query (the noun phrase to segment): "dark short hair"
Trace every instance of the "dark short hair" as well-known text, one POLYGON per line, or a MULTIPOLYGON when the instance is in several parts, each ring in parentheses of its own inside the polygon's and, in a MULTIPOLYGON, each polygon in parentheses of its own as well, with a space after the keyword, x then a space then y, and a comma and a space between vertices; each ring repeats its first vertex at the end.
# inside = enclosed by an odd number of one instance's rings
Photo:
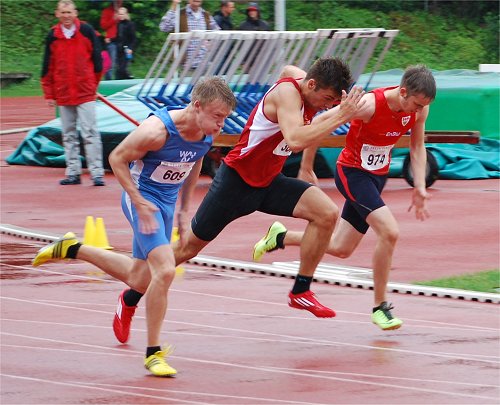
POLYGON ((436 94, 436 83, 431 71, 425 65, 419 64, 420 65, 409 66, 405 71, 400 83, 400 87, 406 87, 408 95, 416 95, 421 94, 434 101, 436 94))
POLYGON ((342 90, 347 91, 353 83, 351 72, 349 65, 341 59, 336 57, 326 57, 317 59, 308 71, 305 80, 314 79, 316 82, 316 90, 325 89, 332 89, 339 97, 342 93, 342 90))

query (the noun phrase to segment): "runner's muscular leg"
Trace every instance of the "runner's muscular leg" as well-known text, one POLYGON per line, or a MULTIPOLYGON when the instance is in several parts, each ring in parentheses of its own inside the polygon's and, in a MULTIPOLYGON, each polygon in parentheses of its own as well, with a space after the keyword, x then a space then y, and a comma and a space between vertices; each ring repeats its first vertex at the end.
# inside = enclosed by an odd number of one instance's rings
POLYGON ((349 222, 342 218, 340 218, 339 222, 331 239, 326 253, 341 258, 346 258, 350 257, 359 244, 362 239, 364 234, 355 229, 349 222))
POLYGON ((305 276, 312 277, 316 268, 324 254, 327 247, 337 220, 339 212, 338 208, 328 196, 317 187, 310 187, 303 193, 296 206, 293 212, 293 217, 304 219, 309 221, 304 232, 300 245, 300 263, 299 274, 305 276))
POLYGON ((147 261, 151 274, 151 281, 146 292, 146 316, 148 336, 148 347, 157 346, 161 346, 160 335, 167 308, 168 301, 167 297, 169 288, 175 276, 175 260, 171 245, 162 245, 153 249, 148 255, 147 261))
POLYGON ((196 256, 210 241, 206 241, 202 240, 195 236, 191 228, 190 228, 188 232, 187 240, 180 239, 172 244, 172 248, 174 253, 176 265, 179 265, 192 258, 196 256))
MULTIPOLYGON (((341 217, 331 238, 325 253, 340 258, 349 258, 361 241, 364 235, 358 231, 348 222, 341 217)), ((299 231, 294 231, 288 230, 283 241, 285 246, 299 246, 305 232, 299 231)))
POLYGON ((145 293, 151 279, 151 275, 146 261, 132 258, 128 256, 93 246, 86 245, 82 245, 78 251, 76 259, 85 261, 94 265, 111 276, 123 282, 138 292, 145 293))
POLYGON ((399 227, 397 222, 390 210, 386 205, 370 213, 367 218, 367 222, 377 235, 377 240, 375 250, 373 254, 372 263, 374 278, 374 306, 378 306, 381 302, 386 301, 386 290, 392 263, 393 254, 399 235, 399 227))

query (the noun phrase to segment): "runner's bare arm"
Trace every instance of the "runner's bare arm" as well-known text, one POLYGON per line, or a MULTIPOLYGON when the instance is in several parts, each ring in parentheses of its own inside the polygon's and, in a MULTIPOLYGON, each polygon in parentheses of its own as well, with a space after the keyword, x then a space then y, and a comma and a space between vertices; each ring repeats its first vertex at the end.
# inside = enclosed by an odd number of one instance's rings
POLYGON ((129 168, 130 162, 140 159, 148 152, 160 149, 164 144, 167 138, 167 132, 165 127, 161 120, 155 116, 151 116, 142 122, 140 126, 129 134, 113 151, 109 157, 109 162, 115 176, 125 191, 130 197, 132 202, 139 213, 141 232, 146 233, 152 233, 158 226, 155 221, 153 215, 157 208, 143 197, 138 190, 131 176, 129 168))
POLYGON ((203 158, 197 161, 192 168, 192 169, 182 186, 180 198, 180 207, 177 214, 178 218, 179 236, 180 234, 181 242, 185 239, 185 234, 189 229, 189 205, 201 171, 203 160, 203 158))
MULTIPOLYGON (((318 181, 314 171, 314 163, 318 146, 317 144, 304 149, 297 178, 314 184, 318 184, 318 181)), ((351 120, 356 119, 360 119, 366 122, 370 120, 374 112, 374 98, 373 94, 369 93, 362 96, 364 104, 360 106, 357 112, 351 118, 351 120)), ((329 118, 323 113, 316 116, 313 120, 313 122, 318 122, 329 118)), ((341 108, 337 105, 332 111, 337 109, 341 108)))
POLYGON ((284 137, 288 145, 293 152, 297 152, 317 143, 341 125, 349 121, 365 103, 362 99, 364 92, 360 87, 354 87, 348 95, 343 91, 341 104, 333 109, 325 112, 320 115, 323 119, 313 121, 310 125, 305 125, 300 110, 301 104, 300 97, 293 86, 285 84, 278 86, 275 96, 279 96, 279 102, 275 99, 278 121, 284 137))
MULTIPOLYGON (((358 105, 356 112, 351 115, 349 121, 356 119, 363 120, 364 122, 368 122, 374 114, 375 108, 375 99, 373 93, 367 93, 362 95, 361 101, 358 105)), ((341 103, 333 108, 327 111, 321 113, 315 116, 312 122, 317 123, 327 120, 331 119, 332 116, 340 113, 341 107, 341 103)))
POLYGON ((426 204, 427 201, 430 197, 426 190, 426 159, 427 153, 425 147, 425 124, 429 111, 429 106, 425 106, 421 111, 417 113, 417 119, 411 131, 410 142, 410 158, 414 184, 412 199, 412 202, 408 210, 409 212, 415 206, 415 214, 417 219, 422 221, 429 217, 429 215, 426 204))
POLYGON ((317 185, 319 184, 317 177, 314 171, 314 163, 317 150, 318 146, 314 145, 307 148, 303 151, 302 157, 297 178, 304 181, 317 185))

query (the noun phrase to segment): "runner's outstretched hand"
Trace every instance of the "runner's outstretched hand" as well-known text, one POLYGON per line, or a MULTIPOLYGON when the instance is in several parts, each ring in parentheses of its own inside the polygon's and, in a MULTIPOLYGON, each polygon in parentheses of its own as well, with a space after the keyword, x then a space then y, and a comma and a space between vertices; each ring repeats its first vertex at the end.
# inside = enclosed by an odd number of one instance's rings
POLYGON ((365 93, 362 87, 358 86, 354 86, 348 94, 343 90, 339 107, 339 112, 346 123, 348 121, 359 112, 366 102, 367 101, 362 99, 365 93))
POLYGON ((429 193, 425 189, 421 190, 414 188, 412 198, 412 202, 408 210, 409 213, 415 206, 415 215, 417 220, 423 221, 431 216, 430 215, 427 209, 427 202, 431 197, 429 193))

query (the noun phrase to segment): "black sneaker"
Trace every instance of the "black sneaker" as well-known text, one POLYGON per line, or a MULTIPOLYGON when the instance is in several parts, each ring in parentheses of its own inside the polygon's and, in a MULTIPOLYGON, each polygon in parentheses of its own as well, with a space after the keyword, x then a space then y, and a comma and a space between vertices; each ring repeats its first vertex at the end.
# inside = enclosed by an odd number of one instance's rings
POLYGON ((70 175, 66 178, 60 181, 60 185, 74 185, 81 184, 81 182, 80 175, 70 175))
POLYGON ((102 177, 96 177, 93 179, 94 185, 95 186, 105 186, 105 183, 102 177))

